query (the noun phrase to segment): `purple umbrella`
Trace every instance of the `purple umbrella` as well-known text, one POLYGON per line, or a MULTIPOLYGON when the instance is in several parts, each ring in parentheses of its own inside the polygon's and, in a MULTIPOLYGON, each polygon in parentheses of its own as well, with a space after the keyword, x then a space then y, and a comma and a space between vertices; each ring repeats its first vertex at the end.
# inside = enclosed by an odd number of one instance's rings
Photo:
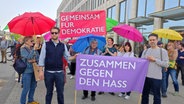
POLYGON ((119 35, 123 37, 131 40, 137 42, 142 42, 143 41, 143 37, 141 33, 135 28, 131 26, 127 25, 119 25, 114 27, 111 29, 119 35))

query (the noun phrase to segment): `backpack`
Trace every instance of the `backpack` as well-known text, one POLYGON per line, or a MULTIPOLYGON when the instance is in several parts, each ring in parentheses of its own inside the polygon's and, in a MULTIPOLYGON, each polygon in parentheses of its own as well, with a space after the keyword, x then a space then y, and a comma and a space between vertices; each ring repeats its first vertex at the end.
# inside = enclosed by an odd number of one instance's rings
POLYGON ((20 79, 22 72, 23 74, 27 66, 27 59, 26 62, 23 61, 21 57, 20 50, 20 49, 22 45, 21 45, 17 47, 15 51, 16 57, 14 62, 13 67, 18 74, 18 82, 20 82, 20 79))

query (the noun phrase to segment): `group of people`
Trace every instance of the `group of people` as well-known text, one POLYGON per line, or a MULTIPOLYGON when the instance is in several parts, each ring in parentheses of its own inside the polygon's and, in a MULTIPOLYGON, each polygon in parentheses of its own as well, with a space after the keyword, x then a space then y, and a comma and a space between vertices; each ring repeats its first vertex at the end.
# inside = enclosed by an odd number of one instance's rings
POLYGON ((34 100, 34 94, 37 84, 34 73, 33 64, 34 62, 38 63, 39 69, 39 76, 40 80, 44 80, 46 88, 46 92, 45 103, 47 104, 51 104, 54 86, 55 84, 57 95, 58 104, 64 104, 64 96, 63 94, 64 90, 65 76, 63 64, 63 58, 64 56, 66 60, 72 60, 77 57, 75 56, 70 56, 67 50, 67 48, 65 44, 58 40, 60 29, 56 27, 54 27, 50 30, 51 34, 51 38, 50 41, 42 43, 44 44, 40 46, 39 42, 34 42, 33 37, 30 36, 24 37, 23 42, 20 48, 20 53, 21 57, 26 64, 27 62, 27 66, 26 69, 22 75, 22 82, 21 82, 23 86, 21 95, 20 100, 20 104, 24 104, 28 103, 27 104, 39 104, 38 102, 34 100), (27 97, 28 95, 28 101, 27 101, 26 101, 27 97))
MULTIPOLYGON (((158 35, 156 34, 151 34, 147 37, 149 38, 148 43, 150 44, 145 45, 144 49, 140 56, 142 58, 146 58, 150 63, 148 69, 148 71, 143 88, 142 99, 141 103, 144 104, 148 104, 149 102, 149 94, 152 93, 154 97, 154 99, 153 104, 161 104, 161 96, 163 97, 167 97, 168 79, 169 75, 171 75, 175 91, 172 95, 177 96, 179 93, 179 87, 177 79, 179 71, 181 71, 181 75, 182 83, 183 85, 183 80, 184 76, 183 72, 184 72, 183 68, 184 62, 184 44, 180 43, 178 46, 178 50, 177 51, 176 46, 173 41, 169 41, 165 50, 162 46, 161 48, 159 44, 163 42, 158 41, 158 35), (160 91, 161 92, 163 93, 161 95, 160 91)), ((100 55, 111 56, 133 57, 136 57, 133 52, 132 49, 130 42, 126 42, 126 43, 120 46, 116 47, 115 44, 113 47, 113 40, 112 38, 108 38, 106 47, 102 51, 100 55)), ((131 91, 127 92, 122 92, 118 95, 121 97, 122 96, 126 99, 130 98, 131 91)), ((83 91, 83 95, 82 99, 86 99, 88 97, 88 93, 87 91, 83 91)), ((94 101, 95 97, 95 91, 91 91, 91 100, 94 101)), ((105 92, 99 92, 99 94, 103 94, 105 92)), ((114 93, 110 91, 110 94, 114 95, 114 93)))
MULTIPOLYGON (((174 91, 173 95, 176 96, 179 94, 179 88, 178 75, 181 70, 181 75, 182 85, 184 85, 184 66, 183 68, 184 62, 184 49, 183 51, 184 47, 184 43, 180 42, 181 43, 177 43, 173 41, 169 41, 165 46, 166 51, 167 49, 169 60, 169 66, 168 68, 164 68, 163 66, 162 73, 162 87, 161 91, 162 93, 162 97, 167 97, 167 93, 168 83, 169 75, 170 75, 173 82, 174 89, 175 93, 174 91)), ((160 48, 164 48, 163 43, 161 42, 159 42, 158 45, 160 48)))
MULTIPOLYGON (((56 87, 57 97, 58 104, 64 104, 64 96, 65 74, 65 70, 63 58, 66 58, 67 63, 71 63, 71 61, 75 63, 76 56, 79 54, 75 53, 70 55, 66 44, 58 40, 60 29, 56 27, 54 27, 50 30, 51 34, 51 38, 49 42, 44 42, 41 46, 37 43, 33 44, 33 38, 29 36, 30 37, 24 37, 23 41, 23 45, 21 45, 20 53, 23 60, 27 63, 27 67, 25 71, 22 76, 22 81, 23 87, 20 100, 20 104, 26 104, 26 99, 28 94, 28 104, 40 104, 34 100, 34 94, 37 84, 34 75, 33 67, 32 63, 38 63, 39 69, 39 76, 40 80, 44 80, 46 89, 45 104, 51 104, 53 94, 54 86, 56 87)), ((181 72, 183 73, 184 51, 184 44, 180 44, 182 49, 176 52, 173 43, 169 42, 167 46, 167 50, 163 48, 158 47, 157 42, 158 44, 158 38, 157 34, 151 34, 148 36, 149 40, 149 44, 150 48, 145 48, 141 55, 141 58, 146 58, 150 63, 148 68, 148 72, 145 81, 142 96, 142 104, 149 104, 149 95, 151 90, 154 97, 154 104, 161 104, 161 95, 160 90, 163 86, 164 73, 167 73, 166 78, 167 80, 164 88, 168 88, 168 74, 171 74, 176 93, 179 92, 178 82, 176 81, 177 71, 171 67, 173 64, 172 62, 178 63, 177 67, 180 68, 181 72)), ((82 54, 110 56, 135 57, 131 44, 127 42, 121 46, 117 47, 112 46, 114 43, 113 38, 107 38, 107 43, 103 50, 98 49, 98 41, 94 39, 90 41, 90 46, 85 49, 82 54)), ((131 91, 127 92, 121 92, 118 96, 122 96, 126 99, 130 98, 131 91)), ((91 91, 91 100, 95 102, 96 91, 91 91)), ((88 98, 88 91, 84 89, 82 99, 88 98)), ((112 95, 116 95, 112 92, 108 92, 112 95)), ((105 92, 98 92, 99 95, 105 92)), ((162 89, 163 93, 167 90, 162 89)), ((74 66, 75 65, 70 64, 70 67, 74 66)), ((74 76, 75 70, 72 73, 74 76)), ((184 78, 183 74, 182 76, 183 80, 184 78)))

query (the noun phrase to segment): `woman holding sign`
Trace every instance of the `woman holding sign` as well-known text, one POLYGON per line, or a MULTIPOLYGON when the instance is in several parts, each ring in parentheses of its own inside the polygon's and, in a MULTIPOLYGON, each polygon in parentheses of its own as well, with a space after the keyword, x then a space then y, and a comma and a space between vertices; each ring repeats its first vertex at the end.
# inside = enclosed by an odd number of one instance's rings
MULTIPOLYGON (((131 42, 127 42, 126 41, 124 50, 125 54, 124 52, 123 57, 134 57, 134 53, 132 51, 132 47, 130 43, 131 42)), ((128 100, 130 97, 131 92, 129 91, 130 92, 126 92, 126 94, 123 92, 118 95, 121 96, 119 97, 124 96, 124 98, 128 100)))
MULTIPOLYGON (((101 51, 97 48, 98 44, 99 43, 95 40, 93 40, 90 42, 90 46, 85 49, 83 53, 83 54, 96 55, 100 55, 101 53, 101 51)), ((82 98, 83 100, 87 98, 88 96, 88 91, 87 90, 83 90, 83 97, 82 98)), ((94 101, 95 101, 96 97, 95 99, 96 92, 95 91, 91 91, 91 100, 94 101)))
MULTIPOLYGON (((107 40, 107 45, 102 52, 102 55, 107 56, 117 56, 117 50, 114 46, 113 48, 114 41, 113 38, 109 37, 107 40)), ((104 92, 100 92, 98 93, 99 95, 104 94, 104 92)), ((108 92, 112 95, 115 95, 114 92, 108 92)))

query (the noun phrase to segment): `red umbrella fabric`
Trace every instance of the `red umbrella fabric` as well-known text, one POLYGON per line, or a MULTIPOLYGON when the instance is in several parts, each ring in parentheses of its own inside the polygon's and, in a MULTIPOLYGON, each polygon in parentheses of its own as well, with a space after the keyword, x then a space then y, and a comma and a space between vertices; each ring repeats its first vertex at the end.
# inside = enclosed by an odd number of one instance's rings
POLYGON ((55 25, 55 21, 50 18, 45 16, 39 12, 25 12, 25 13, 12 19, 8 24, 8 25, 10 32, 11 32, 23 35, 24 36, 40 35, 48 31, 55 25))
POLYGON ((137 42, 142 42, 143 41, 143 37, 141 33, 135 28, 131 26, 127 25, 119 25, 114 27, 111 29, 119 35, 123 37, 131 40, 137 42))
POLYGON ((70 40, 66 43, 73 44, 78 40, 74 39, 76 40, 70 40))

